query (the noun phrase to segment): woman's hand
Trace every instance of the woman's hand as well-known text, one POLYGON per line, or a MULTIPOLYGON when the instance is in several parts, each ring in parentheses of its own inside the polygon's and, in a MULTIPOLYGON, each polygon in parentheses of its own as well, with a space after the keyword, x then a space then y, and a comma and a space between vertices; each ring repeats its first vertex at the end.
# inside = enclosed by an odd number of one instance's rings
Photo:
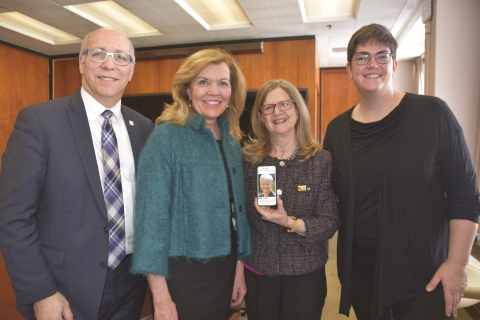
MULTIPOLYGON (((257 205, 257 198, 255 198, 254 203, 257 212, 261 215, 263 220, 271 222, 279 225, 285 228, 291 229, 294 224, 294 220, 291 218, 289 218, 284 208, 283 202, 278 194, 277 197, 277 210, 274 210, 266 206, 265 207, 257 205)), ((306 231, 305 222, 301 219, 297 219, 297 226, 295 232, 302 236, 306 236, 306 231)))
POLYGON ((447 260, 439 268, 430 282, 427 286, 427 291, 433 291, 441 280, 442 283, 445 301, 445 311, 447 316, 453 315, 455 318, 457 315, 458 305, 459 305, 463 292, 467 284, 467 270, 466 265, 461 265, 453 263, 447 260))
POLYGON ((288 226, 289 219, 287 214, 283 206, 283 202, 277 194, 277 210, 274 210, 267 206, 259 206, 257 202, 257 198, 255 198, 254 204, 257 211, 262 217, 263 220, 271 222, 279 225, 284 227, 288 226))
POLYGON ((235 306, 241 304, 245 295, 247 291, 244 275, 244 263, 242 262, 237 262, 236 268, 236 272, 235 277, 233 290, 231 302, 231 306, 235 306))
POLYGON ((154 320, 178 320, 178 316, 175 304, 171 299, 165 277, 162 275, 151 274, 147 274, 147 277, 152 294, 153 298, 154 312, 154 320))
POLYGON ((478 226, 476 223, 467 220, 453 219, 449 221, 449 232, 450 230, 448 257, 446 261, 440 266, 426 288, 429 292, 435 289, 441 280, 445 299, 445 312, 447 316, 457 316, 457 310, 464 290, 467 285, 467 265, 470 255, 471 248, 478 226))

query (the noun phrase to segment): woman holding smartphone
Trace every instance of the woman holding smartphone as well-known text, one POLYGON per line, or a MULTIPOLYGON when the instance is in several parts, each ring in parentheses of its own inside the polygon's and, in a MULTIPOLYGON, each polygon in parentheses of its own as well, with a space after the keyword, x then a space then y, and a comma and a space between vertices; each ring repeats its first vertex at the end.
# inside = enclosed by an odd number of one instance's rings
POLYGON ((339 226, 337 203, 330 180, 331 170, 331 157, 328 152, 321 150, 320 144, 312 139, 308 110, 300 94, 294 85, 284 80, 271 80, 264 84, 258 92, 251 115, 253 135, 244 148, 244 164, 247 213, 251 225, 252 239, 252 255, 245 260, 245 276, 247 287, 246 304, 248 317, 252 320, 276 320, 280 319, 313 320, 320 320, 326 294, 325 264, 327 260, 326 240, 332 237, 339 226), (257 205, 257 170, 259 166, 274 166, 276 171, 277 208, 257 205))
POLYGON ((246 92, 244 78, 234 58, 224 50, 208 49, 197 52, 185 60, 173 79, 173 105, 168 105, 157 121, 157 126, 143 149, 139 161, 136 198, 135 253, 133 259, 132 273, 146 275, 153 296, 154 320, 179 320, 197 319, 224 320, 228 318, 230 307, 242 301, 246 291, 243 272, 243 259, 251 253, 249 224, 245 209, 244 183, 242 165, 242 153, 239 141, 240 136, 239 118, 243 110, 246 92), (211 190, 216 190, 214 197, 211 190))

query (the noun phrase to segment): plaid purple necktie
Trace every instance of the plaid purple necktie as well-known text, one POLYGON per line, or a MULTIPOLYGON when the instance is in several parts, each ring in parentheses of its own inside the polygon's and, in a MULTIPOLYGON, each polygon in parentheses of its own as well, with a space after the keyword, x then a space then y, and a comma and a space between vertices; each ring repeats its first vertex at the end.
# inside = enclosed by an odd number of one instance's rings
POLYGON ((120 169, 120 164, 116 136, 112 126, 111 118, 113 114, 109 109, 101 113, 104 118, 101 137, 102 141, 103 164, 104 170, 104 197, 108 214, 109 236, 109 248, 108 265, 110 269, 114 270, 126 256, 125 247, 125 230, 124 209, 120 169))

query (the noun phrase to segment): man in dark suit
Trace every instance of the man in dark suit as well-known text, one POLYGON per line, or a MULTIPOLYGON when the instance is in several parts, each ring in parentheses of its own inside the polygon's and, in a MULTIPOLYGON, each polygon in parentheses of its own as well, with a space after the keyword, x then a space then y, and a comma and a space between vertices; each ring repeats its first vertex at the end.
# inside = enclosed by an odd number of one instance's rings
POLYGON ((142 147, 153 129, 151 121, 121 104, 120 99, 127 84, 132 78, 135 60, 132 43, 120 32, 106 27, 87 35, 82 44, 80 55, 80 71, 82 75, 82 88, 70 96, 27 107, 20 111, 3 157, 0 175, 0 245, 17 301, 17 309, 27 319, 123 319, 139 319, 147 285, 146 280, 137 278, 129 273, 133 241, 134 206, 136 163, 142 147))

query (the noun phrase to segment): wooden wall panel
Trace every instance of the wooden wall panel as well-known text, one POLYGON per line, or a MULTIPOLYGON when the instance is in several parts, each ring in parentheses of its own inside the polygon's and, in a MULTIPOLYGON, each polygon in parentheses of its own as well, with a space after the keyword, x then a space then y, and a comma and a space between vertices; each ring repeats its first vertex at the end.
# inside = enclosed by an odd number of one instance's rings
POLYGON ((321 139, 322 143, 328 124, 338 115, 359 103, 359 97, 355 86, 352 81, 348 80, 348 74, 345 69, 339 70, 330 70, 326 69, 320 71, 321 83, 321 139))
MULTIPOLYGON (((315 99, 315 84, 316 80, 315 59, 315 39, 304 40, 269 42, 264 42, 264 53, 239 54, 235 56, 247 81, 247 89, 259 89, 262 84, 269 80, 282 78, 288 80, 298 87, 309 89, 309 110, 311 117, 312 131, 314 137, 318 137, 318 106, 315 99)), ((172 92, 172 81, 173 77, 183 61, 183 58, 143 61, 137 62, 132 80, 126 87, 125 94, 139 94, 172 92)), ((81 86, 81 78, 78 68, 78 63, 74 59, 54 61, 54 98, 70 95, 81 86)))
MULTIPOLYGON (((3 154, 10 134, 13 129, 13 125, 19 111, 29 105, 46 101, 49 99, 49 76, 48 72, 49 60, 45 58, 6 46, 0 45, 0 54, 4 62, 0 64, 0 154, 3 154)), ((19 319, 23 319, 15 308, 15 297, 13 291, 4 263, 3 258, 0 253, 0 318, 14 320, 19 319)))
POLYGON ((82 80, 81 75, 79 69, 79 62, 74 58, 70 58, 68 59, 61 59, 53 60, 53 98, 57 98, 64 97, 70 95, 74 93, 79 89, 82 84, 82 80))

